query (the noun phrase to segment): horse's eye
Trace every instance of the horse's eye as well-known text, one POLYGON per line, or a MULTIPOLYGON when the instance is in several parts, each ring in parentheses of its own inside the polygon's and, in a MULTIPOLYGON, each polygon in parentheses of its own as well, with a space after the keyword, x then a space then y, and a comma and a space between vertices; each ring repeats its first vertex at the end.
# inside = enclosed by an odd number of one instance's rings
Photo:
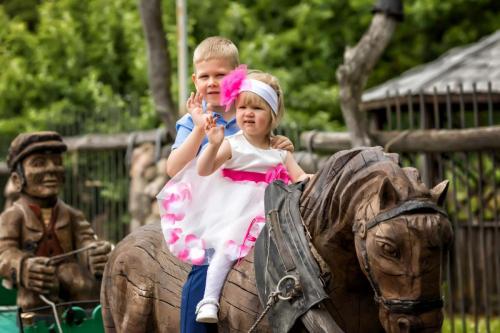
POLYGON ((379 242, 382 244, 380 245, 382 250, 385 255, 395 258, 398 258, 399 256, 399 252, 397 248, 390 244, 385 242, 379 242))

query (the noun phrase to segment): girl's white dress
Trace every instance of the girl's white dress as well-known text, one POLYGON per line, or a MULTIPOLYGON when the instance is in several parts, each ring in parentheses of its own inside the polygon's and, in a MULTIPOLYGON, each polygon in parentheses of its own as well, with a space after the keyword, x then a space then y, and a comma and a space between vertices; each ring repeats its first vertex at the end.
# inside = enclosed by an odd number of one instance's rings
POLYGON ((236 260, 245 256, 252 248, 265 222, 264 209, 264 190, 271 181, 278 179, 289 182, 288 174, 283 166, 287 151, 274 149, 260 149, 250 144, 241 131, 225 139, 230 143, 232 158, 210 176, 204 177, 197 175, 196 160, 191 161, 186 167, 168 182, 157 196, 160 208, 162 230, 170 251, 182 260, 197 265, 208 264, 215 252, 223 251, 228 260, 236 260))

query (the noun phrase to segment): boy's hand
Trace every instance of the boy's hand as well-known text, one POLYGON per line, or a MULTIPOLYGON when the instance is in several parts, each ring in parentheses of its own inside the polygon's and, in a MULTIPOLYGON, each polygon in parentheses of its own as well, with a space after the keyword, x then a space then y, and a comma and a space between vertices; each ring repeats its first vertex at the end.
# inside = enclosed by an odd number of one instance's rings
POLYGON ((186 108, 191 115, 195 126, 202 128, 205 126, 205 122, 208 113, 203 113, 202 102, 203 97, 200 93, 196 92, 196 94, 192 92, 186 103, 186 108))
POLYGON ((271 139, 271 147, 275 149, 280 149, 288 151, 292 153, 294 152, 294 146, 290 139, 284 136, 278 135, 276 136, 272 136, 271 139))
POLYGON ((224 138, 224 126, 217 126, 217 125, 214 118, 211 114, 210 116, 206 118, 205 125, 205 132, 207 136, 208 140, 209 143, 215 145, 220 145, 222 142, 224 138))

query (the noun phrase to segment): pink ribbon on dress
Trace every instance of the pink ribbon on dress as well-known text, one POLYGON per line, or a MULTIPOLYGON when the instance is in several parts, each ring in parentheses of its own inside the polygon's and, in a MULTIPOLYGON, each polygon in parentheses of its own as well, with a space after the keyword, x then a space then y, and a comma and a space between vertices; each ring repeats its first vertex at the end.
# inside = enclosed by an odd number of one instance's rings
MULTIPOLYGON (((284 165, 281 163, 271 168, 265 173, 228 169, 221 169, 222 176, 236 182, 249 181, 257 183, 263 182, 268 184, 276 180, 281 180, 287 184, 291 183, 291 179, 284 165)), ((242 243, 239 247, 238 254, 239 259, 236 264, 237 266, 242 259, 242 257, 246 255, 256 241, 262 227, 258 228, 258 232, 256 234, 254 229, 257 224, 264 224, 266 219, 262 216, 258 216, 253 219, 247 229, 242 243)))
POLYGON ((230 169, 221 169, 222 176, 236 182, 247 181, 251 181, 257 183, 264 182, 268 184, 276 180, 281 180, 287 184, 291 183, 291 180, 287 171, 283 164, 280 163, 276 166, 271 168, 265 173, 247 171, 230 169))

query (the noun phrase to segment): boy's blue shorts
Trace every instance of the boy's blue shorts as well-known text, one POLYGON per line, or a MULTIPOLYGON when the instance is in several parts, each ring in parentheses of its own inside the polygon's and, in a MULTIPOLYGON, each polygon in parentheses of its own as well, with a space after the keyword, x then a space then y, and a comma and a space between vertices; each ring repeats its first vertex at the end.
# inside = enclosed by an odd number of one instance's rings
POLYGON ((217 324, 205 324, 196 322, 196 313, 195 315, 196 306, 203 297, 205 288, 208 265, 202 266, 193 266, 183 287, 181 301, 181 316, 180 321, 181 333, 206 333, 217 332, 217 324))

